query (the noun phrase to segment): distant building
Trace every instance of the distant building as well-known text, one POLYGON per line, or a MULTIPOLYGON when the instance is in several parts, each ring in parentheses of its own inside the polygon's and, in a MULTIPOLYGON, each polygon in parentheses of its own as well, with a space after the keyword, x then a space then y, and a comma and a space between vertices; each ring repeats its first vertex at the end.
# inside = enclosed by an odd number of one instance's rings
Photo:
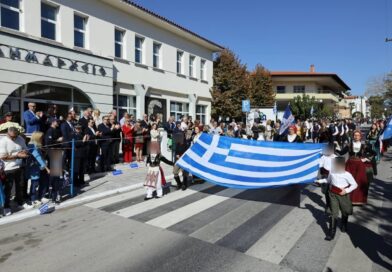
POLYGON ((342 118, 350 118, 356 113, 361 113, 363 117, 370 117, 370 107, 368 102, 368 98, 363 96, 345 96, 339 104, 339 113, 342 118))
POLYGON ((85 0, 81 1, 63 0, 42 1, 38 0, 20 0, 10 1, 0 0, 0 115, 12 110, 20 121, 29 101, 35 102, 38 110, 46 110, 49 104, 56 104, 61 115, 65 114, 72 108, 79 113, 87 107, 99 108, 104 114, 115 108, 121 117, 124 111, 131 113, 141 119, 143 114, 161 114, 164 120, 171 114, 177 119, 184 115, 189 115, 208 124, 211 110, 211 96, 210 92, 213 82, 213 53, 223 50, 221 46, 165 18, 130 1, 120 0, 85 0))
POLYGON ((337 74, 331 73, 323 73, 315 72, 315 67, 311 64, 309 72, 278 71, 272 71, 271 75, 274 89, 276 93, 276 100, 279 113, 277 117, 281 117, 282 113, 289 102, 299 95, 301 96, 305 94, 315 98, 317 102, 329 105, 333 108, 335 113, 338 114, 338 104, 343 98, 346 92, 350 90, 350 88, 337 74))

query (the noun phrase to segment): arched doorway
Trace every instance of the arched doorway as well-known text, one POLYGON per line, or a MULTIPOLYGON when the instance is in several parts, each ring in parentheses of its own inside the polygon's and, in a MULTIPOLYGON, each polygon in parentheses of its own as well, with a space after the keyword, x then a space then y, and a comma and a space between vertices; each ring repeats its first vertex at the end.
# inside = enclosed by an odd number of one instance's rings
POLYGON ((13 112, 14 116, 14 121, 18 122, 22 124, 22 113, 27 109, 27 105, 30 101, 36 103, 37 107, 37 111, 41 111, 46 112, 50 105, 57 105, 57 115, 65 117, 68 112, 72 107, 79 116, 84 109, 92 106, 90 99, 80 90, 70 85, 51 82, 33 82, 20 87, 10 94, 6 100, 1 106, 0 111, 1 116, 8 112, 13 112))

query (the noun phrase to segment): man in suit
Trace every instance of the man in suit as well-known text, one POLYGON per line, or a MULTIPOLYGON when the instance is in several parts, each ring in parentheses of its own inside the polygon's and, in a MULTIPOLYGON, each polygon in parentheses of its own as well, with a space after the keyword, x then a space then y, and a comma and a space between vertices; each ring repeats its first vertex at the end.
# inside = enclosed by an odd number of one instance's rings
POLYGON ((84 110, 83 115, 79 120, 78 123, 82 126, 82 130, 85 131, 88 127, 89 120, 92 119, 92 114, 93 110, 90 108, 86 108, 88 109, 84 110))
POLYGON ((72 143, 71 143, 73 136, 74 130, 74 126, 72 122, 73 118, 72 112, 71 114, 70 111, 67 115, 66 120, 61 124, 60 128, 63 139, 63 147, 67 149, 65 150, 64 155, 64 163, 66 170, 70 169, 71 151, 72 143))
POLYGON ((100 138, 99 145, 101 149, 102 153, 101 152, 100 167, 101 172, 109 171, 113 170, 111 164, 111 159, 110 157, 111 153, 112 141, 111 139, 113 134, 112 132, 112 128, 109 122, 109 116, 107 115, 102 118, 103 122, 98 126, 98 130, 100 133, 100 138))
POLYGON ((91 118, 88 123, 88 128, 84 131, 85 135, 88 135, 89 139, 87 146, 88 147, 87 156, 87 170, 88 174, 96 173, 95 172, 95 167, 96 157, 98 153, 98 145, 96 139, 102 134, 96 129, 95 125, 95 121, 91 118))
POLYGON ((42 119, 42 112, 36 113, 36 104, 34 103, 28 103, 28 110, 26 110, 23 114, 23 118, 25 123, 26 133, 33 133, 37 131, 41 131, 42 122, 41 117, 42 119))

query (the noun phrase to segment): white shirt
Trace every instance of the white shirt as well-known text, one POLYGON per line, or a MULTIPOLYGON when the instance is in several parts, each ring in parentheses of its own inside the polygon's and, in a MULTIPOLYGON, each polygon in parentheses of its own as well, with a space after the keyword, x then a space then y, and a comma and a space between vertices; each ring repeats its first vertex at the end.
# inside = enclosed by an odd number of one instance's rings
POLYGON ((184 122, 181 122, 181 129, 182 131, 186 131, 188 129, 188 125, 184 122))
POLYGON ((122 117, 119 122, 122 127, 125 123, 125 117, 122 117))
MULTIPOLYGON (((17 154, 19 152, 27 149, 27 147, 23 138, 19 136, 14 140, 16 141, 11 140, 8 136, 3 136, 0 140, 0 157, 5 156, 13 156, 17 154)), ((9 171, 17 169, 22 165, 22 159, 15 159, 13 160, 6 160, 4 161, 5 165, 5 171, 9 171)))
POLYGON ((150 133, 151 137, 151 141, 153 142, 157 142, 159 139, 160 134, 158 130, 151 130, 150 133))
POLYGON ((331 172, 332 168, 332 163, 334 158, 336 158, 336 155, 334 154, 330 155, 323 155, 320 160, 320 168, 323 168, 330 172, 331 172))
POLYGON ((328 183, 336 187, 343 189, 348 193, 349 193, 356 189, 358 186, 355 180, 351 174, 350 172, 344 171, 346 172, 338 173, 330 173, 327 179, 322 179, 317 181, 320 183, 328 183))

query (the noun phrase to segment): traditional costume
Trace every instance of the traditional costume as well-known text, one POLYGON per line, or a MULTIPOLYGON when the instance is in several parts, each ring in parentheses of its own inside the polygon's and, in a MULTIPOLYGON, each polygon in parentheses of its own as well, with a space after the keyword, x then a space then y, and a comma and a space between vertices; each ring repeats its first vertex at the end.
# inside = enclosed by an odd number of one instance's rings
POLYGON ((351 197, 352 204, 359 205, 366 204, 367 200, 369 185, 366 172, 366 166, 365 162, 371 161, 367 157, 366 159, 365 150, 366 146, 359 141, 354 141, 339 152, 340 155, 349 154, 349 158, 346 164, 346 171, 350 172, 353 176, 355 180, 358 185, 358 188, 352 192, 351 197))
MULTIPOLYGON (((350 172, 344 171, 335 171, 330 173, 327 179, 322 179, 317 181, 317 183, 325 183, 329 184, 329 190, 328 194, 330 199, 331 216, 329 230, 329 232, 325 240, 333 240, 336 233, 336 227, 337 219, 339 215, 339 209, 342 215, 342 224, 341 231, 345 233, 347 229, 348 217, 350 215, 352 215, 353 211, 352 204, 350 200, 349 194, 355 190, 358 186, 350 172)), ((338 164, 342 164, 344 168, 344 157, 334 159, 338 164)))
POLYGON ((297 127, 294 125, 293 125, 289 127, 289 130, 292 130, 296 133, 294 134, 288 134, 284 136, 283 136, 282 140, 283 142, 296 143, 302 143, 301 135, 300 137, 297 133, 297 127))
MULTIPOLYGON (((323 155, 320 160, 320 175, 321 179, 326 179, 332 171, 332 167, 333 161, 337 156, 334 153, 334 145, 330 145, 324 150, 323 155)), ((325 195, 326 201, 326 206, 325 211, 326 213, 330 213, 330 207, 329 188, 329 184, 325 183, 324 182, 321 186, 322 193, 325 195)))
POLYGON ((162 187, 166 185, 166 181, 164 173, 162 168, 160 165, 161 161, 169 165, 173 166, 174 164, 159 153, 157 154, 152 153, 148 155, 146 163, 148 168, 146 179, 144 185, 147 189, 145 200, 153 199, 153 193, 156 191, 157 198, 161 198, 163 195, 163 191, 162 187))

